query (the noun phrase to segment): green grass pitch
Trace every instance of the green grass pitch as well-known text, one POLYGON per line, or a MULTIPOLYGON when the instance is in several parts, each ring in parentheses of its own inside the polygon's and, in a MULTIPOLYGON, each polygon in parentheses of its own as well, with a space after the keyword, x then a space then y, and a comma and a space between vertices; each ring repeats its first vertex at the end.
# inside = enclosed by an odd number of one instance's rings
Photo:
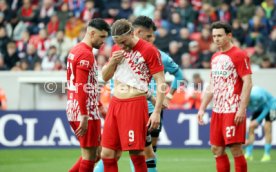
MULTIPOLYGON (((70 167, 76 160, 80 154, 79 149, 26 149, 24 150, 20 149, 15 150, 0 150, 0 172, 61 172, 67 172, 70 167)), ((215 172, 215 161, 209 149, 158 149, 158 172, 215 172)), ((263 153, 263 149, 254 149, 254 160, 249 162, 248 163, 248 172, 258 172, 262 171, 269 172, 276 172, 276 151, 272 149, 272 161, 264 163, 259 162, 263 153)), ((119 162, 119 172, 130 172, 128 154, 125 152, 119 162)), ((234 172, 233 161, 232 157, 230 154, 229 156, 231 164, 231 172, 234 172)))

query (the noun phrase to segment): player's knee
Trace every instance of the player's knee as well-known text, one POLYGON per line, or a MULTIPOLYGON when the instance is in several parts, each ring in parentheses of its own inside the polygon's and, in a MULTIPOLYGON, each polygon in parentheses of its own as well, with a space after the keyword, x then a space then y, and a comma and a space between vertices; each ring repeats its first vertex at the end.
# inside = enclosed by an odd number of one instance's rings
POLYGON ((116 152, 110 149, 102 148, 101 154, 101 158, 106 158, 111 159, 116 158, 116 152))
POLYGON ((223 155, 224 153, 224 149, 220 148, 222 147, 215 146, 211 146, 211 150, 214 155, 219 156, 223 155))
POLYGON ((230 150, 233 156, 236 157, 243 155, 242 145, 240 144, 232 144, 234 145, 230 145, 230 150))

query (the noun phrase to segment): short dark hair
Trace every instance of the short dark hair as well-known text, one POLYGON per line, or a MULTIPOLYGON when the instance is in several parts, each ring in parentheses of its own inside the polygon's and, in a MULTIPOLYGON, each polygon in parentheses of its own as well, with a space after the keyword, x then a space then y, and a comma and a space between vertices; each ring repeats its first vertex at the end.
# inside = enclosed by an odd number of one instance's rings
POLYGON ((213 23, 212 23, 211 27, 211 31, 214 29, 224 29, 226 34, 232 33, 232 28, 228 23, 220 21, 218 21, 213 23))
POLYGON ((109 33, 110 33, 110 27, 107 22, 100 18, 95 18, 93 19, 89 22, 88 27, 92 27, 97 29, 101 31, 103 30, 109 33))
POLYGON ((138 17, 134 20, 133 25, 135 27, 143 27, 149 29, 153 29, 151 30, 156 31, 156 26, 152 19, 146 16, 140 16, 138 17))

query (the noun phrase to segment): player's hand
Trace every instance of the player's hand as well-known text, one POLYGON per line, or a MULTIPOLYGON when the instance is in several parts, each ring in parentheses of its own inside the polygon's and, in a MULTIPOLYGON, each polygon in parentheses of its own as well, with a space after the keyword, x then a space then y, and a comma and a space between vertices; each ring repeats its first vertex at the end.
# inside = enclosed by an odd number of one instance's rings
POLYGON ((205 111, 203 110, 199 110, 197 114, 198 121, 199 125, 204 125, 205 124, 203 118, 203 117, 205 113, 205 111))
POLYGON ((107 112, 106 108, 103 106, 99 106, 98 109, 99 107, 99 111, 102 117, 105 119, 107 112))
POLYGON ((253 128, 257 128, 259 124, 257 121, 258 120, 254 120, 250 122, 250 127, 253 128))
POLYGON ((119 64, 119 63, 123 62, 124 58, 124 54, 123 56, 124 51, 123 50, 119 50, 117 51, 116 51, 112 53, 111 62, 115 64, 119 64))
POLYGON ((235 116, 234 122, 237 126, 238 125, 243 122, 243 120, 247 119, 246 118, 246 110, 244 109, 245 110, 239 109, 235 116))
POLYGON ((150 132, 159 128, 160 124, 160 113, 153 112, 150 117, 148 121, 147 125, 149 132, 150 132))
POLYGON ((87 133, 88 124, 88 120, 89 116, 87 115, 81 115, 82 120, 81 118, 80 124, 76 131, 75 132, 76 136, 79 137, 85 135, 86 131, 87 133))

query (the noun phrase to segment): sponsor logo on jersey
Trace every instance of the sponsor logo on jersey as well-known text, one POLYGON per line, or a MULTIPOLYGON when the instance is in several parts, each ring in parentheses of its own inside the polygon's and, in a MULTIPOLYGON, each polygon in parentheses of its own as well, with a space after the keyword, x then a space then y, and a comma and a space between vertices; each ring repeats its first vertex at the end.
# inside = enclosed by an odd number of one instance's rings
POLYGON ((80 62, 80 66, 82 66, 88 68, 89 68, 89 61, 87 60, 81 60, 80 62))

